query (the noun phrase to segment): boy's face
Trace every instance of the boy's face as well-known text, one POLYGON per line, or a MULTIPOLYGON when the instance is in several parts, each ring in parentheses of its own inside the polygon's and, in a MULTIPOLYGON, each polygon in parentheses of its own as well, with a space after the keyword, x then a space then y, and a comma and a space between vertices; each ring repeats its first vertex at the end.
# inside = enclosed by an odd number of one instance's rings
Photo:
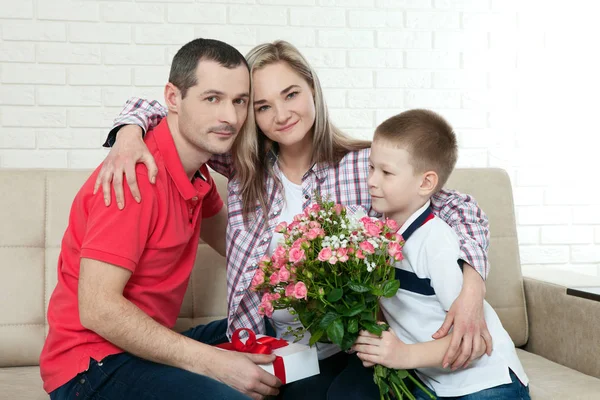
POLYGON ((370 194, 372 198, 372 206, 375 211, 385 214, 388 218, 397 219, 404 219, 411 215, 406 215, 407 211, 413 212, 422 205, 423 199, 421 186, 422 182, 421 174, 415 174, 414 168, 410 163, 410 153, 405 149, 396 147, 388 141, 381 139, 375 139, 372 144, 369 162, 369 177, 368 182, 370 194))

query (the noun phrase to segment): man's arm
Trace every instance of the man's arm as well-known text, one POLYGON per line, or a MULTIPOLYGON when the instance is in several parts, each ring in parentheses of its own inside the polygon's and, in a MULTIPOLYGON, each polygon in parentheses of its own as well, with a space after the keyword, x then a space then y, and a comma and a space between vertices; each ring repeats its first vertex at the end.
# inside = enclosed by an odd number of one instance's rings
POLYGON ((131 275, 131 271, 114 265, 82 257, 80 268, 80 275, 78 288, 79 310, 81 324, 127 352, 151 361, 176 367, 207 376, 220 381, 256 399, 261 399, 266 395, 275 395, 280 384, 277 378, 258 367, 255 363, 268 363, 273 361, 274 355, 246 355, 239 353, 223 351, 198 342, 177 333, 159 324, 123 296, 123 291, 131 275))
POLYGON ((227 206, 224 205, 218 213, 211 217, 202 220, 201 232, 200 236, 202 240, 224 257, 226 256, 226 233, 228 213, 227 212, 227 206))

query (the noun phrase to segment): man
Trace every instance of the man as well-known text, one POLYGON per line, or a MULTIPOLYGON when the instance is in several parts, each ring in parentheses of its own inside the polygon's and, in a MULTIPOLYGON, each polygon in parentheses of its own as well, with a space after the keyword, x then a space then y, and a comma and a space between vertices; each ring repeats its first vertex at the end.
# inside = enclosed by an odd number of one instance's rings
MULTIPOLYGON (((94 395, 107 399, 244 399, 249 397, 257 399, 276 394, 280 381, 255 364, 273 362, 274 356, 244 354, 222 351, 211 345, 226 341, 226 321, 220 321, 179 334, 171 330, 176 321, 194 263, 199 236, 223 255, 227 212, 205 165, 211 155, 227 152, 246 119, 249 96, 249 70, 244 57, 231 46, 215 40, 197 39, 183 46, 173 59, 169 80, 164 93, 168 111, 166 119, 145 137, 145 141, 157 162, 158 172, 154 186, 146 178, 139 185, 144 201, 136 202, 128 191, 130 205, 120 212, 116 204, 106 207, 101 196, 92 194, 99 167, 81 188, 74 200, 58 263, 58 284, 51 298, 48 311, 50 330, 39 362, 45 389, 52 399, 79 399, 94 395)), ((139 166, 137 173, 147 175, 145 167, 139 166)))

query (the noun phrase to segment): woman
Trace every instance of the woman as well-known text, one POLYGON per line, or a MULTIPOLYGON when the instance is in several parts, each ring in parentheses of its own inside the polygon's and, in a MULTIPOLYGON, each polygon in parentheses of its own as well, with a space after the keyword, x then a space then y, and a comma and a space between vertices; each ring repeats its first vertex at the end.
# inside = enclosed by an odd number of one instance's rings
MULTIPOLYGON (((281 221, 288 221, 308 205, 316 190, 347 206, 371 207, 367 183, 370 142, 351 139, 330 122, 317 75, 297 49, 288 43, 279 41, 254 47, 247 56, 252 80, 252 99, 245 127, 233 146, 231 155, 213 157, 208 165, 229 178, 227 242, 229 325, 228 334, 241 327, 251 328, 258 332, 265 332, 264 320, 258 313, 259 295, 248 290, 259 260, 273 251, 280 237, 273 229, 281 221)), ((480 276, 470 265, 476 266, 484 278, 487 272, 487 219, 470 197, 447 191, 440 191, 432 200, 434 211, 456 230, 461 239, 463 259, 468 266, 464 268, 464 289, 436 337, 444 336, 453 324, 456 340, 447 356, 456 368, 468 363, 472 347, 480 348, 484 339, 490 352, 489 334, 481 315, 485 287, 480 276), (476 334, 465 334, 467 330, 476 334)), ((153 171, 153 163, 144 144, 139 139, 139 128, 126 127, 120 135, 103 168, 96 186, 102 184, 105 195, 110 193, 109 183, 114 177, 117 200, 122 206, 122 178, 124 165, 132 166, 141 160, 153 171)), ((327 388, 347 363, 349 356, 333 345, 318 344, 321 375, 285 386, 281 396, 286 399, 327 398, 327 388)), ((140 124, 144 130, 152 128, 167 112, 159 103, 131 99, 114 126, 112 135, 124 124, 140 124)), ((288 311, 281 310, 274 313, 272 321, 276 335, 289 338, 289 331, 301 326, 288 311)), ((126 175, 134 197, 139 197, 135 184, 135 173, 130 169, 126 175)), ((308 342, 309 334, 302 341, 308 342)))

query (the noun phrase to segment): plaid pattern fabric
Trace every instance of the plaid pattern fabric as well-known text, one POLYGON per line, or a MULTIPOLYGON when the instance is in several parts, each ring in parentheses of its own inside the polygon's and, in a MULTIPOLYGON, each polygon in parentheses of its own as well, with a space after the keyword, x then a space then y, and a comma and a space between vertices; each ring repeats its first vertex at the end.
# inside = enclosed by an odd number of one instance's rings
MULTIPOLYGON (((230 155, 213 156, 209 164, 213 169, 229 178, 228 189, 227 268, 228 337, 236 329, 243 327, 252 329, 258 333, 265 333, 264 319, 257 313, 261 295, 248 290, 260 259, 267 252, 284 203, 284 194, 282 189, 271 176, 266 183, 267 202, 270 206, 267 227, 263 222, 263 210, 257 206, 254 218, 246 225, 243 220, 239 181, 235 179, 230 155)), ((317 163, 302 177, 304 208, 310 204, 316 192, 350 208, 362 207, 370 211, 371 205, 367 182, 369 149, 349 153, 336 165, 317 163)), ((462 259, 476 269, 485 280, 489 271, 487 252, 489 244, 489 227, 487 218, 472 197, 454 191, 442 190, 431 198, 432 211, 453 228, 460 238, 462 259)), ((127 103, 122 112, 116 120, 106 145, 112 145, 118 127, 127 124, 136 124, 146 131, 154 127, 166 114, 166 109, 158 103, 132 97, 127 103)), ((275 174, 281 173, 273 155, 275 174)))

